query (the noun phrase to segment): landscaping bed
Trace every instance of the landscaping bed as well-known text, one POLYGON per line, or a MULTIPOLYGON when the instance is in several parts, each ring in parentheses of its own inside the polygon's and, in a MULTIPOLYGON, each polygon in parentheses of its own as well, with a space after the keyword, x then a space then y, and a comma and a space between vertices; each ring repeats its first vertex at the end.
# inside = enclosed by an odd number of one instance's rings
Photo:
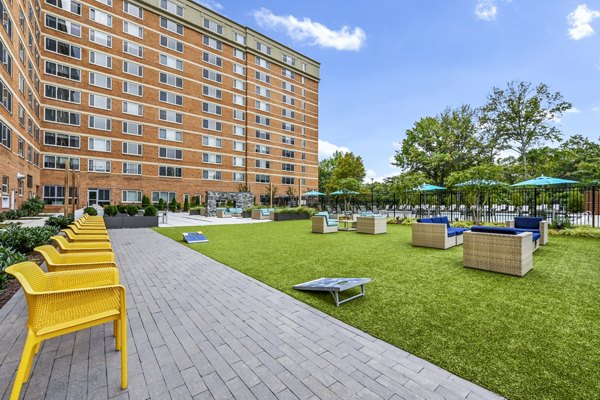
MULTIPOLYGON (((600 293, 597 289, 600 273, 596 260, 600 259, 600 241, 594 238, 552 236, 548 245, 540 248, 534 255, 534 269, 522 278, 463 268, 462 263, 462 246, 444 250, 411 247, 411 226, 388 225, 388 235, 370 236, 346 232, 328 235, 312 235, 309 221, 293 221, 277 224, 227 225, 202 227, 210 242, 188 246, 354 326, 465 378, 511 399, 596 399, 600 390, 600 371, 597 367, 600 354, 600 293), (292 285, 322 277, 349 277, 371 277, 366 297, 335 308, 330 295, 293 291, 292 285)), ((160 228, 156 230, 181 243, 181 233, 195 228, 160 228)))

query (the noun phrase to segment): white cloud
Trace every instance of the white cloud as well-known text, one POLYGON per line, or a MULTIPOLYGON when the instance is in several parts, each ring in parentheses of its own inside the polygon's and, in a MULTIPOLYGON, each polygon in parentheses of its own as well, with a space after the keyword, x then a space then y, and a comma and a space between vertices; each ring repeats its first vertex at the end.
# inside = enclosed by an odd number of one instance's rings
POLYGON ((590 10, 586 4, 579 4, 575 10, 570 13, 567 17, 570 26, 569 33, 569 37, 574 40, 579 40, 594 34, 594 30, 591 25, 591 22, 595 19, 600 17, 600 11, 596 10, 590 10))
POLYGON ((495 20, 497 13, 498 9, 495 3, 495 0, 479 0, 475 8, 474 12, 477 18, 481 20, 488 21, 495 20))
POLYGON ((600 107, 593 107, 590 109, 594 112, 596 112, 600 111, 600 107))
POLYGON ((199 4, 207 8, 214 10, 221 10, 225 8, 222 4, 215 0, 193 0, 195 1, 199 4))
POLYGON ((338 146, 334 144, 324 140, 318 140, 318 154, 319 160, 323 160, 323 159, 331 157, 336 151, 345 152, 343 153, 350 152, 350 148, 343 146, 338 146))
POLYGON ((343 26, 339 31, 332 30, 320 23, 305 17, 301 20, 291 15, 276 15, 266 8, 262 8, 254 12, 254 18, 261 27, 272 29, 281 29, 286 31, 287 35, 296 41, 306 41, 310 45, 316 45, 326 48, 333 48, 337 50, 343 50, 358 51, 364 46, 366 39, 366 34, 361 28, 356 27, 352 30, 347 26, 343 26))

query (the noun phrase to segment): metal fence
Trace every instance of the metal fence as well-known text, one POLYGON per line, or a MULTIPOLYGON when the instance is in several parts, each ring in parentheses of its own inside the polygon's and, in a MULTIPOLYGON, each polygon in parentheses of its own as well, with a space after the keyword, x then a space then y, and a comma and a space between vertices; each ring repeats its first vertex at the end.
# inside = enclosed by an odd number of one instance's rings
POLYGON ((401 217, 414 218, 434 216, 448 216, 451 221, 469 220, 479 222, 503 222, 512 219, 516 216, 532 216, 541 217, 549 221, 567 221, 573 225, 600 226, 600 187, 596 185, 584 186, 526 188, 494 187, 480 189, 472 188, 468 189, 421 192, 412 191, 392 193, 376 192, 351 196, 332 196, 307 200, 309 204, 335 213, 349 212, 372 211, 385 214, 391 217, 401 217))

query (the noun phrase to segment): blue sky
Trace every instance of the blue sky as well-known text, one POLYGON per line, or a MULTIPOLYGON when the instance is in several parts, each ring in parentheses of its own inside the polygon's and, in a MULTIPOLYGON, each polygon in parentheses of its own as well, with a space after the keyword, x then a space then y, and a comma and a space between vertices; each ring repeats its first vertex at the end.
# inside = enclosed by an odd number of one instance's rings
POLYGON ((381 0, 376 2, 319 0, 286 1, 264 0, 205 0, 200 2, 236 21, 259 31, 321 62, 320 105, 320 157, 327 156, 337 147, 362 156, 369 176, 379 179, 400 172, 389 163, 406 130, 422 117, 435 115, 448 106, 454 107, 464 104, 481 106, 493 86, 503 87, 511 79, 547 83, 553 91, 560 91, 575 107, 558 122, 566 136, 581 134, 595 140, 599 138, 600 116, 600 31, 600 6, 600 0, 577 1, 503 0, 422 1, 416 0, 381 0))

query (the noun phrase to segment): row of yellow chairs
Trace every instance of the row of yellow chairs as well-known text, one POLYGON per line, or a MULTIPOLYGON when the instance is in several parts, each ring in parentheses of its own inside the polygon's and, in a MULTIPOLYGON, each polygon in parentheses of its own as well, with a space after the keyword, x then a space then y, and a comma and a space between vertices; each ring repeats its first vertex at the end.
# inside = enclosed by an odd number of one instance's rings
POLYGON ((5 271, 15 277, 23 287, 28 307, 27 337, 19 365, 10 399, 18 400, 23 383, 28 381, 34 359, 43 341, 52 338, 112 321, 117 351, 121 351, 121 389, 127 389, 127 358, 126 297, 125 288, 119 283, 119 275, 108 233, 102 218, 85 214, 63 231, 65 236, 55 236, 51 238, 57 247, 47 245, 38 247, 34 250, 41 254, 47 266, 48 272, 44 272, 38 265, 32 262, 24 262, 7 267, 5 271))

